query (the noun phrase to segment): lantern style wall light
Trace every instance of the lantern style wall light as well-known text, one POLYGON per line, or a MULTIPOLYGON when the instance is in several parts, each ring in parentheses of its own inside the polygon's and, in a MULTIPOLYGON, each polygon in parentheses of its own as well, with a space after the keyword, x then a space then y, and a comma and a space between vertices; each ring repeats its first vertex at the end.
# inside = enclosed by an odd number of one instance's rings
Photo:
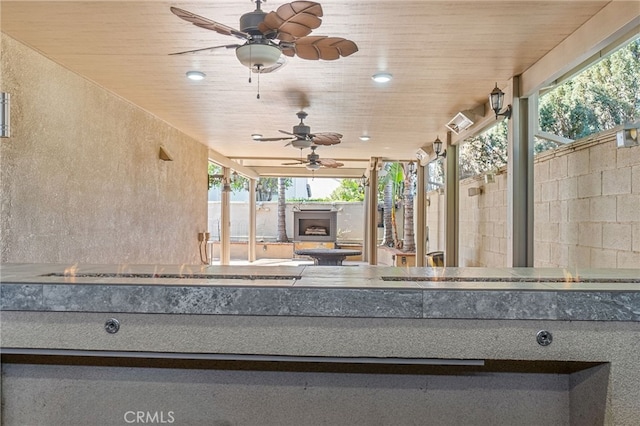
POLYGON ((209 174, 208 177, 208 189, 210 189, 217 183, 222 183, 222 192, 231 192, 232 190, 230 185, 230 181, 227 177, 226 179, 223 174, 209 174))
POLYGON ((436 155, 436 159, 440 157, 445 158, 446 158, 446 148, 443 152, 442 149, 443 142, 437 137, 435 141, 433 143, 434 151, 436 155))
POLYGON ((497 82, 495 87, 489 96, 490 106, 495 113, 497 120, 499 116, 503 116, 508 119, 511 117, 512 110, 512 106, 509 104, 504 111, 501 112, 502 108, 503 108, 504 94, 498 87, 497 82))

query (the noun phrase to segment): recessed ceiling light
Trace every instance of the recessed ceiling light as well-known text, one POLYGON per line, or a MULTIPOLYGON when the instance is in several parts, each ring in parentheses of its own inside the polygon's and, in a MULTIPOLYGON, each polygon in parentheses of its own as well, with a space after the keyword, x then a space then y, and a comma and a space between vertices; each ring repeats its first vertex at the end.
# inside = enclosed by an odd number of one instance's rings
POLYGON ((392 75, 388 73, 383 72, 381 73, 377 73, 372 76, 372 79, 376 82, 380 83, 384 83, 388 82, 392 79, 392 75))
POLYGON ((187 78, 188 78, 191 80, 198 81, 203 80, 206 76, 206 74, 202 72, 198 71, 188 71, 186 74, 187 78))
POLYGON ((358 138, 362 141, 368 141, 370 140, 370 136, 368 135, 362 135, 358 138))
POLYGON ((253 140, 257 140, 261 139, 263 135, 261 134, 255 133, 251 135, 251 137, 253 140))

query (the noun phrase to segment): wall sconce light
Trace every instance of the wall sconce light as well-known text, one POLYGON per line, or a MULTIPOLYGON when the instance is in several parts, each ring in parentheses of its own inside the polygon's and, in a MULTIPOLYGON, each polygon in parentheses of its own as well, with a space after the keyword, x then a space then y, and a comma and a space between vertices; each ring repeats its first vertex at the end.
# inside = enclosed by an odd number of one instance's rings
POLYGON ((225 179, 224 175, 220 174, 212 174, 208 175, 208 189, 210 189, 216 184, 222 184, 222 192, 231 192, 232 190, 231 188, 229 179, 225 179))
POLYGON ((495 113, 497 120, 499 116, 503 116, 508 119, 511 117, 512 107, 510 103, 504 111, 500 112, 503 106, 504 97, 504 93, 498 88, 497 83, 495 87, 489 96, 490 106, 495 113))
POLYGON ((640 141, 638 137, 638 133, 640 133, 640 122, 632 125, 626 125, 620 130, 616 133, 617 143, 618 148, 638 146, 640 145, 640 141))
POLYGON ((411 160, 408 164, 408 172, 412 175, 416 174, 417 172, 416 168, 416 164, 412 161, 411 160))
POLYGON ((436 159, 440 157, 445 158, 446 158, 446 149, 441 154, 443 142, 437 137, 435 141, 433 143, 434 151, 436 155, 436 159))
POLYGON ((5 138, 10 137, 10 93, 1 92, 0 95, 0 137, 5 138))
POLYGON ((163 160, 164 161, 173 161, 172 155, 168 152, 166 148, 162 146, 160 146, 159 151, 159 159, 163 160))
POLYGON ((360 179, 360 183, 362 187, 368 187, 370 184, 369 179, 364 173, 360 179))

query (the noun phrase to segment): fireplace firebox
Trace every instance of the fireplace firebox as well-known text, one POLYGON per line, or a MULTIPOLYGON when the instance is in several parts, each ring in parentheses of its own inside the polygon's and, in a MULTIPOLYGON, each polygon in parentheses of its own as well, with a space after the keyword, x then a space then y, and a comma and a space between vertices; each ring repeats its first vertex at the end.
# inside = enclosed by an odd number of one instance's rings
POLYGON ((301 210, 299 211, 294 211, 294 241, 336 242, 337 234, 337 212, 330 210, 301 210))

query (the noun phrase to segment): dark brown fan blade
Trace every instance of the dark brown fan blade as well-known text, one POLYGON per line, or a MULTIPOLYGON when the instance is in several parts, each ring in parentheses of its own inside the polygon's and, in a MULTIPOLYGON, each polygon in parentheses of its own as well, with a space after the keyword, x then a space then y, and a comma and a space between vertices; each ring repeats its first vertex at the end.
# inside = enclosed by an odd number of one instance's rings
POLYGON ((342 166, 345 164, 336 161, 336 160, 328 158, 322 158, 324 159, 319 159, 318 162, 323 166, 329 168, 337 168, 342 166))
POLYGON ((338 133, 328 132, 323 133, 315 133, 312 137, 313 144, 326 146, 339 144, 341 141, 342 135, 338 133))
POLYGON ((292 48, 288 44, 283 47, 283 55, 292 56, 292 52, 302 59, 315 60, 321 59, 326 60, 334 60, 339 58, 348 56, 358 51, 357 45, 352 41, 339 37, 314 36, 300 38, 294 41, 292 48))
POLYGON ((240 31, 228 26, 179 8, 174 7, 170 7, 171 12, 180 18, 202 28, 215 31, 221 34, 234 36, 241 39, 248 40, 252 37, 247 33, 240 31))
POLYGON ((314 29, 318 28, 322 22, 320 18, 323 14, 322 8, 319 3, 307 1, 296 1, 282 5, 278 9, 267 14, 264 20, 257 28, 264 34, 274 31, 278 31, 277 39, 292 41, 295 38, 307 36, 314 29))
POLYGON ((218 49, 224 48, 229 49, 236 48, 240 46, 239 44, 232 44, 230 45, 223 45, 204 48, 185 51, 173 53, 169 54, 172 55, 193 54, 209 51, 211 52, 218 49))

